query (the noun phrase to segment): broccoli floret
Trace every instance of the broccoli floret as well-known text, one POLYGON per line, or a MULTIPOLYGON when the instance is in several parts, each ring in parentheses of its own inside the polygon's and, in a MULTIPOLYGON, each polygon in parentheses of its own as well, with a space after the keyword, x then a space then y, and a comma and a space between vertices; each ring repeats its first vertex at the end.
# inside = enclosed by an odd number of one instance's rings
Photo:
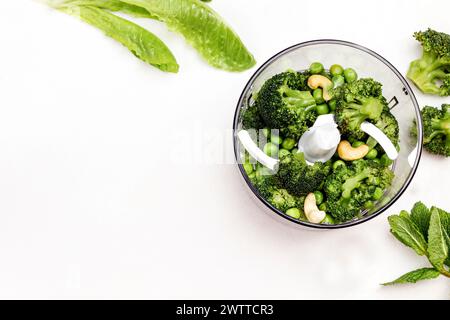
POLYGON ((366 203, 374 199, 374 194, 377 187, 383 190, 387 188, 391 183, 394 175, 389 169, 371 160, 358 160, 353 162, 348 166, 340 166, 336 168, 332 174, 327 177, 324 185, 324 189, 327 199, 327 211, 339 222, 345 222, 357 216, 364 207, 366 203))
POLYGON ((336 121, 342 134, 359 139, 363 138, 365 134, 360 128, 361 124, 367 120, 373 122, 378 119, 387 107, 386 99, 382 95, 382 85, 370 78, 360 79, 354 82, 346 84, 333 90, 332 94, 336 101, 336 121))
POLYGON ((304 197, 298 197, 291 194, 285 189, 281 186, 279 182, 273 172, 266 168, 259 165, 254 176, 251 181, 262 197, 265 199, 276 208, 281 211, 284 212, 291 208, 302 208, 304 203, 304 197))
POLYGON ((414 37, 421 43, 423 49, 423 53, 421 58, 411 62, 407 75, 408 78, 411 79, 420 90, 425 93, 443 96, 450 96, 450 35, 429 29, 427 31, 414 33, 414 37))
POLYGON ((256 130, 264 128, 264 124, 260 116, 259 115, 257 107, 254 104, 250 106, 243 112, 242 117, 242 121, 243 129, 247 130, 252 129, 256 129, 256 130))
MULTIPOLYGON (((450 104, 443 104, 440 111, 438 108, 428 106, 424 107, 421 112, 422 116, 424 132, 424 137, 423 141, 425 149, 432 153, 449 157, 450 155, 450 104)), ((416 129, 416 125, 413 125, 412 135, 417 135, 416 129)))
POLYGON ((330 171, 330 161, 325 163, 317 162, 312 165, 308 165, 305 160, 303 153, 298 153, 294 155, 290 154, 281 158, 277 174, 280 184, 292 194, 298 196, 302 196, 320 189, 326 177, 330 171))
POLYGON ((307 85, 308 74, 291 71, 287 71, 276 75, 266 81, 257 95, 256 100, 256 104, 259 114, 267 127, 275 129, 280 129, 282 134, 286 137, 292 138, 296 140, 312 125, 317 117, 315 107, 315 101, 307 85))
MULTIPOLYGON (((399 143, 399 127, 398 122, 394 115, 390 111, 388 108, 385 108, 380 117, 372 122, 373 124, 383 132, 391 141, 397 147, 399 143)), ((377 147, 378 151, 383 152, 381 146, 377 145, 377 141, 371 137, 367 140, 367 144, 371 148, 377 147)))

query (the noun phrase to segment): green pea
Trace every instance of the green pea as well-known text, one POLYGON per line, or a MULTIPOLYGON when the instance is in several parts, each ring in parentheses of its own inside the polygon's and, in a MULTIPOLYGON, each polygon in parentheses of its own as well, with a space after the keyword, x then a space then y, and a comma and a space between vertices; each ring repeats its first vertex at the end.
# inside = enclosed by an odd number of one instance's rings
POLYGON ((377 157, 378 153, 376 149, 371 149, 367 154, 365 157, 368 159, 375 159, 377 157))
POLYGON ((298 153, 298 149, 296 148, 295 148, 291 150, 292 155, 293 154, 297 154, 298 153))
POLYGON ((319 209, 319 210, 324 211, 326 211, 327 207, 325 202, 324 202, 320 204, 319 209))
POLYGON ((265 145, 263 149, 263 150, 267 155, 272 156, 276 156, 278 152, 278 146, 270 142, 266 144, 265 145))
POLYGON ((318 62, 315 62, 310 65, 310 69, 309 70, 311 74, 319 74, 323 72, 324 71, 324 67, 322 63, 318 62))
POLYGON ((392 165, 393 161, 385 154, 383 154, 380 159, 380 163, 384 166, 388 167, 388 166, 392 165))
POLYGON ((335 170, 340 166, 346 166, 345 162, 341 160, 338 160, 334 162, 333 165, 333 170, 335 170))
POLYGON ((292 218, 299 219, 301 215, 301 213, 299 209, 297 208, 291 208, 286 211, 286 214, 292 217, 292 218))
POLYGON ((382 198, 380 197, 382 197, 384 193, 382 189, 378 187, 374 190, 374 192, 372 197, 374 200, 378 200, 382 198))
POLYGON ((278 156, 280 159, 286 156, 291 154, 289 150, 284 149, 280 149, 278 155, 278 156))
POLYGON ((374 203, 373 202, 369 200, 370 201, 366 201, 364 204, 364 208, 366 209, 370 209, 374 207, 374 203))
POLYGON ((324 102, 323 95, 323 90, 320 88, 316 88, 318 89, 313 90, 313 97, 315 100, 316 104, 319 104, 324 102))
POLYGON ((336 107, 336 100, 332 100, 328 102, 329 107, 331 111, 335 111, 336 107))
POLYGON ((244 169, 247 174, 248 175, 252 173, 253 171, 253 165, 250 163, 244 163, 243 166, 244 169))
POLYGON ((283 148, 289 150, 293 149, 296 143, 297 142, 293 139, 291 138, 287 138, 283 140, 282 145, 283 148))
POLYGON ((323 201, 323 197, 324 199, 323 193, 319 191, 314 191, 315 198, 316 200, 316 204, 318 205, 322 203, 323 201))
POLYGON ((335 224, 335 220, 334 219, 331 215, 327 214, 326 215, 324 219, 321 223, 324 224, 335 224))
POLYGON ((341 75, 335 75, 337 76, 333 76, 332 80, 334 87, 334 88, 339 87, 345 84, 345 78, 341 75))
POLYGON ((352 147, 355 148, 356 148, 360 146, 365 144, 364 142, 360 141, 355 141, 352 143, 352 147))
POLYGON ((270 129, 266 128, 265 128, 263 130, 262 128, 262 133, 267 139, 270 135, 270 129))
POLYGON ((348 68, 344 70, 344 76, 347 83, 349 83, 353 82, 357 80, 358 76, 355 70, 351 68, 348 68))
POLYGON ((333 76, 342 75, 344 71, 343 67, 337 64, 335 64, 330 67, 330 72, 332 75, 333 76))
POLYGON ((324 115, 329 113, 329 109, 327 104, 321 104, 316 106, 316 110, 319 115, 324 115))
POLYGON ((283 140, 280 136, 273 134, 272 133, 270 140, 273 144, 278 145, 280 145, 281 144, 283 140))

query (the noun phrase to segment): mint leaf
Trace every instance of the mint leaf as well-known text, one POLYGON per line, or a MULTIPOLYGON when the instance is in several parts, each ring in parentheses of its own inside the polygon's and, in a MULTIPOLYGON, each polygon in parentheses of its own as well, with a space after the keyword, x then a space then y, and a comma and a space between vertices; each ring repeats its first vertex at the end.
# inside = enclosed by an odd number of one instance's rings
POLYGON ((441 273, 437 270, 433 268, 422 268, 407 273, 403 275, 397 279, 391 282, 383 283, 384 286, 397 284, 414 283, 415 283, 421 280, 425 280, 437 278, 440 274, 441 273))
POLYGON ((448 248, 441 222, 441 216, 440 211, 436 208, 432 206, 431 213, 430 224, 428 234, 428 257, 431 263, 437 270, 442 271, 444 268, 444 262, 448 256, 448 248))
POLYGON ((426 240, 427 240, 428 236, 428 232, 431 214, 429 209, 421 202, 417 202, 414 206, 411 211, 411 216, 410 214, 411 219, 415 224, 426 240))
POLYGON ((419 255, 427 255, 427 244, 424 237, 410 218, 402 214, 402 216, 395 215, 388 217, 388 219, 391 229, 391 233, 400 241, 407 246, 411 248, 419 255))

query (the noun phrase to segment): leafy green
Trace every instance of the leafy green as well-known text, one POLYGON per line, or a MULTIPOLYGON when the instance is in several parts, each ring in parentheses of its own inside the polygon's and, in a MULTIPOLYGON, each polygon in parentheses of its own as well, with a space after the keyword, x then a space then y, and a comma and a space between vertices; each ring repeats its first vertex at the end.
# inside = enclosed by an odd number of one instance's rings
POLYGON ((144 8, 126 3, 120 0, 58 0, 58 7, 69 6, 88 6, 95 7, 115 12, 119 11, 123 13, 134 17, 141 18, 155 18, 144 8))
POLYGON ((411 219, 416 225, 426 240, 427 240, 428 236, 428 232, 431 214, 429 209, 421 202, 417 202, 414 206, 411 211, 411 219))
POLYGON ((411 283, 415 283, 421 280, 433 279, 438 277, 441 273, 439 271, 433 268, 422 268, 407 273, 403 275, 395 280, 390 282, 384 283, 381 285, 388 286, 386 285, 400 284, 411 283))
POLYGON ((444 210, 434 207, 428 209, 422 202, 417 202, 412 209, 410 214, 406 211, 401 211, 400 214, 388 217, 389 222, 392 234, 400 241, 407 246, 412 248, 419 255, 425 255, 434 268, 423 268, 410 272, 391 282, 385 283, 382 285, 389 285, 403 283, 414 283, 420 280, 435 278, 442 274, 450 279, 450 271, 446 268, 450 266, 450 258, 449 254, 450 242, 450 214, 444 210))
POLYGON ((57 8, 69 14, 77 17, 101 30, 107 35, 121 43, 131 51, 138 58, 158 68, 163 71, 178 73, 179 66, 169 48, 156 36, 145 29, 133 23, 106 11, 95 7, 85 6, 64 5, 57 8))
POLYGON ((400 216, 392 215, 394 216, 387 217, 391 228, 391 233, 400 241, 407 246, 411 248, 419 255, 426 255, 427 251, 427 243, 424 237, 420 232, 417 227, 412 221, 409 217, 405 217, 404 215, 400 216))
POLYGON ((220 16, 207 5, 198 0, 123 0, 124 3, 144 8, 154 17, 161 21, 166 23, 171 30, 181 33, 185 38, 203 57, 211 66, 230 71, 242 71, 253 67, 256 63, 254 58, 246 48, 238 36, 223 20, 220 16))
POLYGON ((428 251, 429 259, 431 263, 437 270, 441 271, 444 267, 444 262, 447 258, 448 254, 448 249, 446 241, 443 231, 439 212, 434 206, 431 210, 431 214, 430 223, 428 234, 428 251))

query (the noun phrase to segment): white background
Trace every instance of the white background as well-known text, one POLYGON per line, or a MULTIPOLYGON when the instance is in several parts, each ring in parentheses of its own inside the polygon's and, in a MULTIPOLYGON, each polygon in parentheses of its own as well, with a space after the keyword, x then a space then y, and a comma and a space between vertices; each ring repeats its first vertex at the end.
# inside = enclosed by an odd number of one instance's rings
MULTIPOLYGON (((321 232, 298 229, 279 223, 261 211, 234 165, 174 161, 173 151, 195 139, 197 128, 225 133, 230 129, 238 97, 255 68, 239 75, 210 68, 180 37, 155 21, 139 21, 165 40, 182 66, 178 75, 165 74, 137 60, 123 47, 82 22, 32 1, 3 1, 0 16, 1 43, 0 72, 0 298, 280 298, 287 299, 364 298, 383 299, 406 298, 450 298, 449 280, 442 278, 413 285, 386 288, 378 285, 413 269, 427 265, 427 261, 404 247, 390 235, 386 217, 403 209, 410 209, 416 200, 450 209, 448 160, 424 154, 418 171, 408 190, 387 212, 365 224, 345 230, 321 232), (179 130, 184 130, 184 140, 177 140, 179 130)), ((450 33, 450 1, 332 1, 214 0, 211 4, 235 29, 261 65, 270 56, 292 44, 318 38, 336 38, 358 43, 377 51, 405 73, 409 63, 421 53, 411 36, 414 31, 431 27, 450 33)), ((231 152, 231 145, 204 142, 209 153, 231 152)), ((417 94, 419 104, 450 102, 417 94)))

